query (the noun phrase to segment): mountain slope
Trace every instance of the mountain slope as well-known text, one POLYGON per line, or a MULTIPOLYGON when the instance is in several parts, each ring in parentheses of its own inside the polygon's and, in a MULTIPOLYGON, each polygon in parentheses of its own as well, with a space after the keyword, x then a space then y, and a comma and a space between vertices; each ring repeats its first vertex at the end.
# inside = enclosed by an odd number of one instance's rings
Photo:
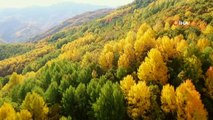
POLYGON ((20 117, 23 112, 28 113, 30 120, 32 114, 34 119, 63 119, 86 120, 109 120, 162 119, 199 119, 203 120, 212 119, 213 109, 213 96, 212 92, 213 76, 213 16, 213 3, 209 0, 136 0, 132 3, 121 7, 102 17, 81 25, 64 29, 35 43, 35 48, 31 51, 27 53, 0 61, 0 79, 2 88, 0 90, 2 105, 0 109, 3 110, 8 107, 14 112, 9 115, 20 117))
POLYGON ((41 34, 37 35, 33 38, 32 37, 32 41, 36 41, 42 39, 46 37, 54 34, 58 32, 58 31, 62 31, 64 29, 69 29, 67 28, 78 26, 86 23, 93 20, 94 19, 104 16, 112 11, 112 9, 100 9, 100 10, 89 12, 88 12, 78 15, 63 22, 59 25, 55 26, 47 31, 41 34))
POLYGON ((0 25, 0 38, 9 43, 13 42, 21 42, 25 41, 34 36, 43 32, 44 32, 54 26, 59 24, 65 20, 72 17, 85 12, 89 10, 91 11, 103 8, 105 8, 105 6, 99 6, 86 4, 66 3, 62 3, 60 4, 44 7, 39 7, 19 8, 9 9, 11 8, 4 9, 0 9, 0 18, 1 16, 0 25))

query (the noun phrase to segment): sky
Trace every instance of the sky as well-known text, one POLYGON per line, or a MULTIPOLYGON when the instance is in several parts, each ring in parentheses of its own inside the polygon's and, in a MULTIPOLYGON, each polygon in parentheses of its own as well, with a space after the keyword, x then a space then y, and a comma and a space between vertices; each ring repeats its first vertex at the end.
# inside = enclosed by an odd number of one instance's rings
POLYGON ((132 2, 134 0, 0 0, 0 9, 3 8, 22 8, 34 6, 48 6, 59 3, 68 2, 83 3, 87 3, 97 5, 101 5, 113 7, 116 7, 127 4, 132 2))

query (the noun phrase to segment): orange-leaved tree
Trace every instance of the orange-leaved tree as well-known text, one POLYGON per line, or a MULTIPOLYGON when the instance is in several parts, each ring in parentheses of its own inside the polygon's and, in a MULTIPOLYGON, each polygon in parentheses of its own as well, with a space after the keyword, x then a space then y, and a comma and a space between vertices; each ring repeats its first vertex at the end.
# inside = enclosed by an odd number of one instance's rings
POLYGON ((176 95, 177 113, 177 119, 184 120, 207 120, 207 112, 204 107, 200 98, 200 96, 199 92, 196 91, 195 87, 192 82, 191 80, 187 80, 179 86, 176 90, 176 95))

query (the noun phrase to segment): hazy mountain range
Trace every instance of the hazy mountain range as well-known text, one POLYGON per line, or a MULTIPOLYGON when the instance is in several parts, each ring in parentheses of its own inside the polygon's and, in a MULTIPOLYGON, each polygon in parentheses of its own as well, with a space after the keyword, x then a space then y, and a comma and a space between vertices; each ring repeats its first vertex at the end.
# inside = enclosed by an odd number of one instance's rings
POLYGON ((72 17, 85 12, 87 11, 91 11, 103 8, 106 8, 106 6, 100 6, 87 4, 67 3, 63 3, 59 4, 46 7, 31 7, 25 8, 19 9, 21 8, 16 8, 0 9, 0 41, 7 43, 22 42, 34 37, 35 36, 42 33, 51 28, 59 24, 65 20, 72 17))
POLYGON ((44 32, 40 33, 42 34, 37 34, 37 35, 29 39, 29 41, 37 41, 42 39, 48 36, 50 36, 60 31, 61 30, 69 28, 76 26, 78 26, 93 20, 97 18, 103 17, 104 16, 108 14, 114 10, 112 9, 98 9, 100 10, 91 11, 80 14, 66 20, 60 23, 60 24, 53 27, 44 32))

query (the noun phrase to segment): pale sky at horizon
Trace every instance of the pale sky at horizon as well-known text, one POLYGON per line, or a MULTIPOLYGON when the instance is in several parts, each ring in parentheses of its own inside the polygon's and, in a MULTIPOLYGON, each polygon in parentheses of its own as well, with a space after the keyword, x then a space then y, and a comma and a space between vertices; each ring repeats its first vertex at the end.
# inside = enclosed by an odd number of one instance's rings
POLYGON ((133 1, 135 0, 0 0, 0 9, 3 8, 22 8, 34 6, 49 6, 55 4, 66 2, 83 3, 91 4, 96 5, 102 5, 106 6, 115 7, 121 6, 132 2, 133 1))

